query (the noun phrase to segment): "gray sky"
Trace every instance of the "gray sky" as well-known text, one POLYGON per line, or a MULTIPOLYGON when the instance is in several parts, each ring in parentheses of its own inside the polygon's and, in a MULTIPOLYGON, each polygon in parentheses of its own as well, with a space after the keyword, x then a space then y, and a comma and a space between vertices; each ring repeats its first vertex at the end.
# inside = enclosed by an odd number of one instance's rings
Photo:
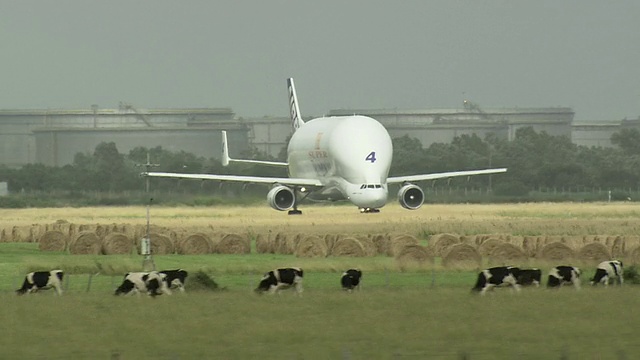
POLYGON ((466 98, 485 108, 564 106, 573 107, 578 121, 615 120, 640 117, 640 1, 560 1, 554 0, 518 1, 374 1, 368 0, 276 1, 171 1, 91 0, 21 1, 0 0, 0 109, 90 108, 92 103, 104 108, 116 108, 121 100, 142 108, 204 107, 232 107, 238 116, 288 115, 285 78, 295 77, 302 115, 321 115, 335 108, 389 109, 460 108, 466 98))

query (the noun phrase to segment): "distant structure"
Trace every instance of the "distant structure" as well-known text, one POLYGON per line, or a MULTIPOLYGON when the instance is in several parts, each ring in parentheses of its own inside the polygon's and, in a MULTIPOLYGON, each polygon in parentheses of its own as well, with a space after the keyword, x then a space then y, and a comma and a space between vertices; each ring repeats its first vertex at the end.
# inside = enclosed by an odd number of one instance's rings
MULTIPOLYGON (((116 109, 101 109, 96 104, 87 109, 65 110, 0 110, 0 164, 15 167, 38 162, 50 166, 61 166, 72 163, 77 152, 91 154, 100 142, 114 142, 122 154, 140 146, 150 148, 159 146, 172 151, 183 151, 207 158, 219 158, 221 153, 221 130, 228 130, 231 156, 238 157, 251 146, 275 158, 283 151, 292 129, 289 117, 237 118, 231 108, 157 109, 140 109, 130 104, 120 103, 116 109)), ((328 116, 362 114, 380 121, 394 138, 406 135, 419 139, 425 148, 436 142, 450 143, 456 136, 475 134, 482 138, 491 133, 506 140, 513 140, 518 129, 531 126, 535 131, 570 137, 577 145, 611 147, 610 136, 624 127, 640 127, 640 119, 592 123, 574 123, 574 111, 569 107, 484 109, 470 101, 464 101, 461 109, 434 109, 412 110, 390 109, 375 110, 367 109, 341 109, 329 111, 328 116)))

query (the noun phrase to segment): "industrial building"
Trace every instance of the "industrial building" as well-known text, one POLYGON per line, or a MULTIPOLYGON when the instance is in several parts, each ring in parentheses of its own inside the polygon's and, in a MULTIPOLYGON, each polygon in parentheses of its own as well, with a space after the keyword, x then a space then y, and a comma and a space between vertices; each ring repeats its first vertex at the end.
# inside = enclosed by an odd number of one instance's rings
MULTIPOLYGON (((51 166, 61 166, 72 163, 76 153, 92 153, 100 142, 114 142, 121 154, 139 146, 150 147, 161 146, 167 150, 189 152, 198 156, 219 158, 221 151, 221 130, 228 130, 231 156, 238 156, 252 146, 275 158, 282 151, 291 132, 289 117, 237 118, 231 108, 161 109, 139 109, 129 104, 122 103, 115 109, 102 109, 95 105, 87 109, 71 110, 0 110, 0 164, 15 167, 33 163, 39 163, 51 166)), ((464 102, 462 109, 388 110, 341 109, 329 111, 328 116, 352 115, 357 114, 369 116, 381 122, 388 130, 392 138, 408 135, 419 140, 426 147, 435 142, 450 142, 454 137, 466 134, 476 134, 482 138, 491 133, 510 141, 520 127, 531 127, 538 132, 544 131, 552 135, 569 136, 577 145, 611 147, 610 136, 624 127, 638 127, 640 120, 574 124, 574 111, 567 107, 484 109, 470 102, 464 102)))

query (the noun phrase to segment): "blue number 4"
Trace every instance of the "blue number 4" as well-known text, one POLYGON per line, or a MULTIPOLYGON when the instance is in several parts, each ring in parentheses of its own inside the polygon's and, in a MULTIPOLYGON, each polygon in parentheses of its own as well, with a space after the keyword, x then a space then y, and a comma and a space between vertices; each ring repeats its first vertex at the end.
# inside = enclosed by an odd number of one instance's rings
POLYGON ((369 153, 365 159, 365 161, 371 161, 369 162, 373 163, 377 160, 376 157, 375 151, 371 151, 373 152, 369 153))

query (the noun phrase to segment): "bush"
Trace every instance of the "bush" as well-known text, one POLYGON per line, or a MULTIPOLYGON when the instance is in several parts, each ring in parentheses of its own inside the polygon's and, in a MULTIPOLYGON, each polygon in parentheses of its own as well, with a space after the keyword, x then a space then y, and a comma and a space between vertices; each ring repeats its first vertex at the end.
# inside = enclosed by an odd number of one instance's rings
POLYGON ((185 288, 189 290, 203 290, 218 291, 225 290, 227 287, 221 288, 209 275, 202 271, 199 271, 194 274, 188 276, 186 283, 185 288))

